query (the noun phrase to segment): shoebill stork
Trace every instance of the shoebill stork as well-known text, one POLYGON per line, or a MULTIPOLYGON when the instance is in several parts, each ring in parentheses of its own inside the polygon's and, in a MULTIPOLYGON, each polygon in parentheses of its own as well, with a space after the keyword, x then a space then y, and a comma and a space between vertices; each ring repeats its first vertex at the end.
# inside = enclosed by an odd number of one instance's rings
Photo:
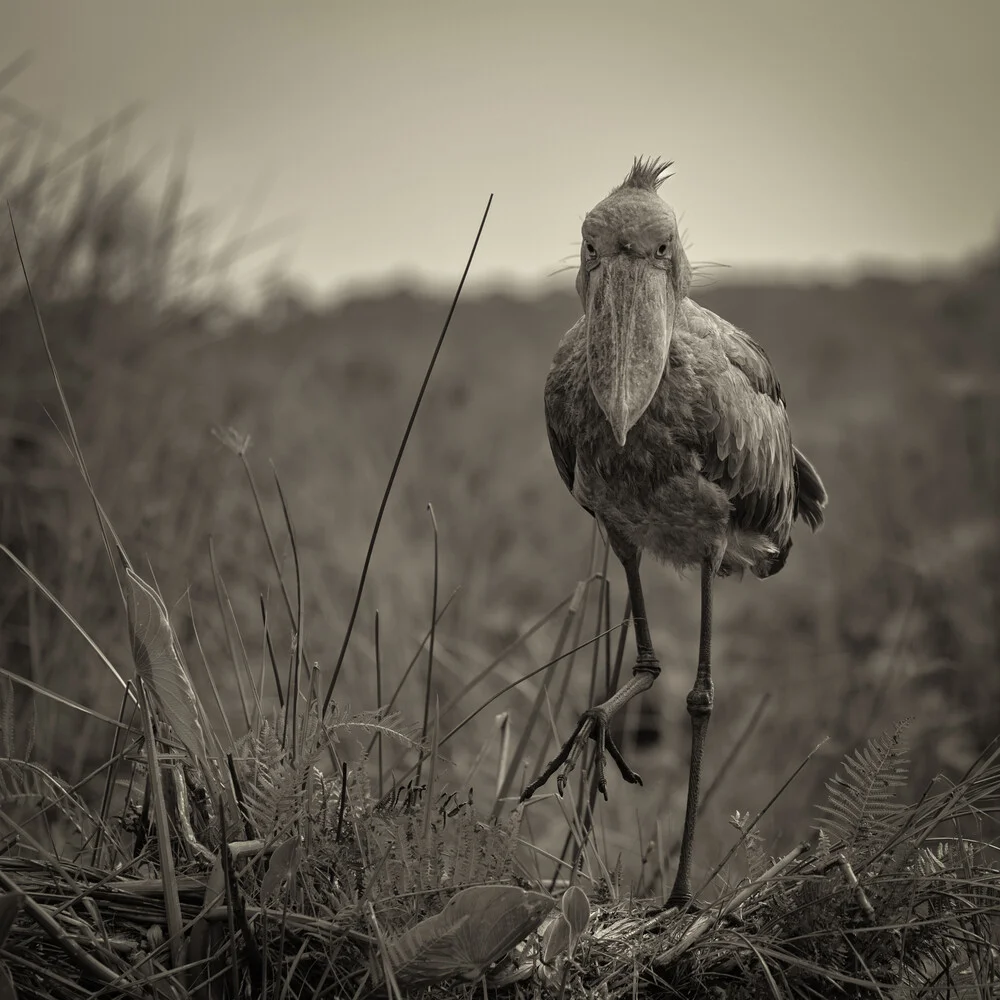
POLYGON ((560 794, 589 737, 595 739, 597 783, 606 800, 605 751, 628 783, 642 784, 609 734, 609 720, 621 707, 652 685, 661 670, 651 640, 640 577, 640 556, 644 550, 680 569, 701 568, 701 617, 699 655, 694 685, 686 701, 692 729, 689 784, 681 853, 670 902, 681 905, 690 900, 690 873, 703 753, 714 698, 711 670, 712 599, 714 578, 749 571, 760 579, 776 574, 787 562, 794 522, 801 517, 814 531, 821 526, 827 496, 817 471, 792 443, 785 401, 767 355, 750 336, 688 298, 692 271, 680 241, 675 214, 657 193, 671 163, 637 159, 625 180, 589 212, 584 221, 576 287, 585 315, 562 337, 545 385, 544 404, 549 441, 558 472, 579 505, 598 520, 626 574, 637 654, 632 678, 606 701, 584 712, 566 744, 521 797, 527 799, 557 771, 560 794))

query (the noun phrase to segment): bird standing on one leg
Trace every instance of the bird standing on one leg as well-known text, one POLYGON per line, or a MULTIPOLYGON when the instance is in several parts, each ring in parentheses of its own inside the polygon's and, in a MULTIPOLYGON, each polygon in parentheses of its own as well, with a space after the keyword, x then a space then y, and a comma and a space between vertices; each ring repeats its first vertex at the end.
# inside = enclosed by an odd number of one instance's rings
POLYGON ((692 271, 680 242, 674 212, 657 194, 671 164, 637 159, 625 181, 587 215, 582 227, 581 262, 576 284, 585 314, 562 338, 544 388, 548 437, 558 471, 579 504, 599 521, 627 576, 638 658, 631 679, 605 702, 586 711, 561 751, 521 796, 527 799, 557 771, 560 793, 588 738, 596 739, 597 782, 606 799, 605 750, 628 782, 642 784, 609 734, 610 716, 653 683, 661 670, 651 642, 639 571, 640 554, 644 549, 680 568, 701 568, 701 628, 696 680, 686 702, 693 730, 688 795, 680 859, 670 903, 689 901, 691 860, 705 738, 713 703, 711 668, 712 589, 714 578, 748 570, 761 579, 780 571, 788 557, 792 525, 800 515, 815 531, 822 524, 827 495, 815 468, 792 444, 784 399, 766 354, 749 336, 687 297, 692 271))

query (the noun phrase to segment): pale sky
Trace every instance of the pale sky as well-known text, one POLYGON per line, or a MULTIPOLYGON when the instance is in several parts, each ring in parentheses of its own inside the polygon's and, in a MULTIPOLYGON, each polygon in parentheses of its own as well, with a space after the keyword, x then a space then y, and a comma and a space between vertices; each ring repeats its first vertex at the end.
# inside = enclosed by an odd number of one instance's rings
POLYGON ((1000 94, 1000 1, 837 0, 585 2, 416 0, 409 2, 197 0, 0 0, 0 67, 31 48, 35 61, 3 92, 57 124, 68 141, 136 99, 147 105, 128 138, 135 155, 156 148, 161 181, 172 151, 189 135, 192 203, 218 210, 226 226, 290 220, 276 249, 290 270, 321 291, 403 274, 454 285, 489 193, 496 197, 474 271, 475 278, 541 281, 576 249, 582 215, 625 175, 635 153, 674 159, 676 174, 661 191, 678 211, 693 260, 793 270, 954 261, 989 244, 1000 231, 1000 129, 996 125, 1000 94))

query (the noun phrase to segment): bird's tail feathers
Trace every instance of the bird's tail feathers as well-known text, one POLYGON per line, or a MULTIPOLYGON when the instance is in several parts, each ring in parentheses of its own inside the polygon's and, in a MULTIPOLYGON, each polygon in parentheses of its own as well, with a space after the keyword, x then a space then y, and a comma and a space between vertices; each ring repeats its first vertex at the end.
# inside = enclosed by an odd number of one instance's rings
POLYGON ((823 524, 825 507, 828 499, 826 490, 815 468, 797 447, 793 449, 798 483, 798 494, 795 512, 815 531, 823 524))

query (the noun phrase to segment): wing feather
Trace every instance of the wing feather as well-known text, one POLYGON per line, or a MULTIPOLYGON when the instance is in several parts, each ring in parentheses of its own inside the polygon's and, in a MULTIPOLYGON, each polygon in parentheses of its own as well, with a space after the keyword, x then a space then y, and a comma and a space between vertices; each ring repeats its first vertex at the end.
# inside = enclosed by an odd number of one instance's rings
POLYGON ((550 448, 559 474, 569 491, 573 492, 575 477, 576 451, 574 443, 568 436, 561 434, 546 412, 546 426, 550 448))
MULTIPOLYGON (((573 431, 573 419, 572 386, 567 376, 572 367, 567 364, 567 358, 574 342, 573 337, 578 331, 579 324, 569 330, 560 346, 546 381, 544 392, 544 405, 546 428, 550 448, 558 473, 569 491, 576 498, 574 491, 577 454, 573 431)), ((589 508, 581 504, 588 513, 594 514, 589 508)))
POLYGON ((704 474, 724 488, 733 503, 735 524, 740 527, 774 536, 785 536, 791 525, 794 496, 793 450, 784 399, 767 355, 748 335, 727 324, 717 330, 724 359, 707 386, 709 414, 705 424, 707 435, 704 474))

